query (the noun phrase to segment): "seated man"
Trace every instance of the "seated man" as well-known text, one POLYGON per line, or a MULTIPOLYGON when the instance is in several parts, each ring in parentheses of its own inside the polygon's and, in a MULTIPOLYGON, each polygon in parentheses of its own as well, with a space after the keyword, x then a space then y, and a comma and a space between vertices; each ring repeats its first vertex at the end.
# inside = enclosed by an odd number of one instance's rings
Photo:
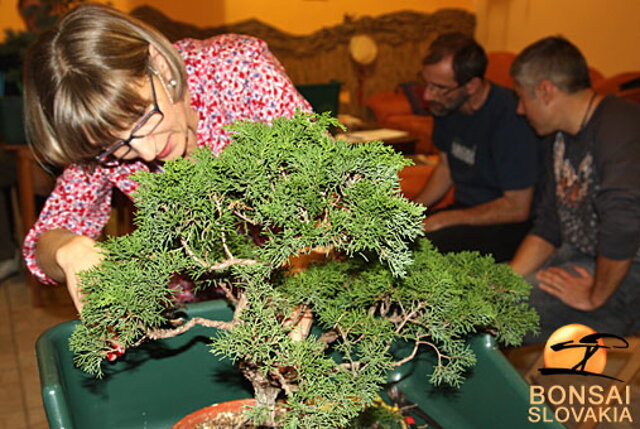
POLYGON ((492 83, 484 78, 488 56, 472 37, 455 33, 442 35, 433 42, 423 63, 422 75, 426 85, 424 96, 434 117, 433 142, 440 152, 439 161, 421 193, 416 198, 417 202, 430 206, 438 201, 454 185, 455 203, 441 211, 428 215, 424 225, 428 237, 441 252, 468 250, 477 250, 486 254, 492 254, 497 261, 509 260, 530 227, 530 216, 535 186, 540 176, 541 145, 526 121, 516 113, 517 98, 511 90, 492 83))
POLYGON ((578 49, 563 37, 548 37, 526 48, 514 61, 511 70, 520 100, 518 108, 540 135, 550 135, 545 177, 535 224, 519 248, 511 264, 515 271, 527 276, 533 284, 531 304, 541 315, 541 336, 529 338, 527 342, 544 342, 555 329, 570 323, 583 323, 600 332, 622 335, 632 334, 640 328, 640 250, 640 106, 613 96, 600 96, 592 90, 586 61, 578 49))

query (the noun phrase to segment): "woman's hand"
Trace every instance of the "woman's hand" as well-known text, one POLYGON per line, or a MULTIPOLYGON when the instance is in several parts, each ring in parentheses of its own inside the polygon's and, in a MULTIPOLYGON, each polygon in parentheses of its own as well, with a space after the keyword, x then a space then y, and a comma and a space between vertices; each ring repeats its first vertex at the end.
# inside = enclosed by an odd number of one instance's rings
MULTIPOLYGON (((94 240, 89 237, 73 234, 65 230, 55 230, 48 232, 44 241, 39 242, 39 246, 43 247, 42 254, 54 254, 55 268, 50 267, 57 280, 66 282, 68 291, 77 310, 81 312, 83 305, 81 292, 78 286, 78 273, 89 269, 99 264, 104 256, 94 240)), ((114 337, 109 342, 110 349, 104 353, 107 361, 113 361, 125 353, 124 347, 118 340, 118 336, 114 332, 114 337)))
POLYGON ((78 273, 99 264, 102 258, 101 253, 94 240, 88 237, 75 234, 65 229, 48 230, 39 238, 36 248, 36 258, 38 264, 47 276, 59 282, 66 282, 69 293, 78 312, 82 309, 81 295, 78 289, 78 273))
POLYGON ((56 261, 58 265, 63 272, 69 293, 78 312, 82 311, 82 296, 78 288, 78 273, 91 268, 99 264, 103 257, 94 240, 85 236, 75 235, 59 247, 56 253, 56 261))

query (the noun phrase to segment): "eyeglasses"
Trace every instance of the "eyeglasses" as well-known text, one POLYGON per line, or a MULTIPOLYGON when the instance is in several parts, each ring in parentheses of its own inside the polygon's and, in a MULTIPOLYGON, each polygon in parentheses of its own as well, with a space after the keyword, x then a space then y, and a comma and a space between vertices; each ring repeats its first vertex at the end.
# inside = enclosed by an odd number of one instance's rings
POLYGON ((460 84, 453 87, 444 86, 442 85, 422 80, 422 82, 425 86, 425 90, 428 90, 435 94, 440 96, 444 96, 449 94, 454 91, 463 87, 467 83, 460 84))
POLYGON ((463 87, 468 83, 470 79, 462 83, 452 87, 434 83, 426 80, 422 72, 417 72, 417 79, 425 88, 425 90, 428 90, 434 94, 441 96, 445 96, 449 94, 454 91, 463 87))
POLYGON ((148 67, 147 72, 151 86, 153 101, 153 109, 144 115, 136 124, 133 128, 128 138, 117 142, 112 145, 95 157, 96 161, 102 165, 107 166, 114 166, 132 150, 131 144, 134 139, 139 139, 146 138, 155 131, 164 118, 164 114, 159 108, 151 69, 148 67), (127 151, 115 157, 115 152, 125 146, 127 151))

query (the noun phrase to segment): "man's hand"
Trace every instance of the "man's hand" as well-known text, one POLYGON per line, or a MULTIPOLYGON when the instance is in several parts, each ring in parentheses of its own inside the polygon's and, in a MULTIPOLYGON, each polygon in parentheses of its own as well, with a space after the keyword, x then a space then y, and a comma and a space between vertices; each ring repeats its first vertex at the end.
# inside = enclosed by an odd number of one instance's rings
POLYGON ((565 270, 558 267, 551 267, 540 271, 536 276, 540 283, 540 289, 558 298, 568 306, 584 311, 591 311, 603 306, 615 292, 626 276, 631 264, 631 259, 621 260, 613 260, 598 254, 596 258, 595 275, 580 266, 572 266, 577 275, 572 274, 565 270))
POLYGON ((590 311, 598 308, 591 299, 595 282, 595 278, 589 271, 582 267, 573 265, 572 268, 577 274, 573 274, 565 269, 558 267, 552 267, 539 271, 536 275, 540 289, 558 298, 565 304, 573 308, 584 311, 590 311))
POLYGON ((426 232, 434 231, 443 228, 458 225, 491 225, 509 223, 523 222, 528 219, 533 195, 533 187, 520 190, 504 191, 503 196, 482 204, 472 207, 448 210, 444 210, 427 216, 427 219, 422 223, 426 232))
POLYGON ((425 232, 429 232, 438 230, 446 227, 451 226, 456 224, 455 219, 455 214, 456 210, 446 210, 428 216, 423 222, 423 228, 425 232))

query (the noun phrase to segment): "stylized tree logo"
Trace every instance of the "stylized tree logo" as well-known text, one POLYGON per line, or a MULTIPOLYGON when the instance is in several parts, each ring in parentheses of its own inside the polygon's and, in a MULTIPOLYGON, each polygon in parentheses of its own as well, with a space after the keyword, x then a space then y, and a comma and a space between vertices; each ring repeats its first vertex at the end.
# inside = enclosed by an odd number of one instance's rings
MULTIPOLYGON (((550 337, 545 347, 545 368, 539 368, 538 370, 542 375, 563 374, 570 374, 588 376, 597 376, 619 381, 623 380, 603 374, 602 375, 606 361, 606 355, 603 353, 601 357, 601 363, 594 372, 587 370, 587 364, 596 354, 599 350, 616 349, 625 349, 629 347, 628 341, 624 338, 613 334, 605 333, 598 333, 583 325, 566 325, 555 332, 550 337), (551 353, 558 352, 569 349, 582 349, 584 352, 582 356, 578 355, 579 360, 573 366, 568 360, 566 356, 559 359, 552 358, 551 353), (556 342, 559 336, 567 338, 565 333, 560 330, 564 329, 572 332, 568 335, 574 335, 572 339, 556 342), (563 366, 549 367, 550 364, 558 364, 563 366), (604 344, 604 339, 608 339, 609 346, 604 344), (585 327, 588 334, 582 335, 585 332, 585 327), (577 338, 575 334, 583 336, 577 338)), ((572 354, 569 358, 576 359, 576 355, 572 354)))

